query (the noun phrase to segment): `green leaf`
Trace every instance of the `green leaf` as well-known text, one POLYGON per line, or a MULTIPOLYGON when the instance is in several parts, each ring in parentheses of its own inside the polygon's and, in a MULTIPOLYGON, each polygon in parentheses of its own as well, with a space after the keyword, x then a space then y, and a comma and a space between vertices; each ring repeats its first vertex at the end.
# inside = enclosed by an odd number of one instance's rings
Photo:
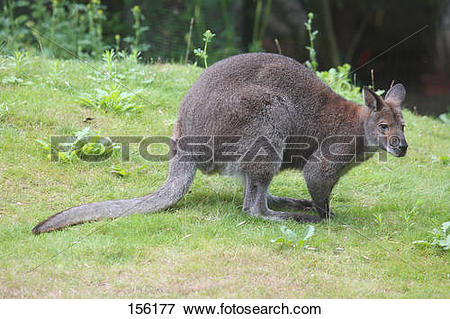
POLYGON ((280 229, 283 234, 287 237, 288 241, 292 242, 296 242, 297 240, 297 234, 293 231, 284 226, 281 226, 280 229))
POLYGON ((445 233, 443 234, 447 234, 447 231, 450 227, 450 221, 446 222, 444 222, 441 227, 443 232, 445 233))
POLYGON ((86 127, 80 131, 75 132, 75 135, 77 138, 79 140, 90 135, 90 127, 86 127))
POLYGON ((417 241, 413 241, 412 243, 416 245, 421 245, 429 247, 432 245, 427 241, 423 240, 419 240, 417 241))
POLYGON ((445 240, 442 240, 443 244, 442 242, 441 247, 443 247, 444 250, 446 250, 450 249, 450 233, 446 238, 445 240))
POLYGON ((272 238, 271 243, 285 243, 285 239, 281 237, 280 237, 276 239, 273 239, 272 238))
POLYGON ((448 156, 440 156, 439 158, 441 163, 444 165, 450 165, 450 157, 448 156))
POLYGON ((303 240, 306 241, 314 235, 315 231, 315 227, 312 225, 308 225, 304 231, 303 236, 303 240))
POLYGON ((50 144, 48 142, 38 139, 34 140, 41 145, 42 145, 45 150, 50 150, 50 144))
POLYGON ((439 114, 439 119, 446 124, 449 124, 450 126, 450 113, 444 113, 440 115, 439 114))
POLYGON ((127 177, 131 175, 131 172, 123 168, 119 165, 115 165, 111 166, 111 172, 116 175, 122 177, 127 177))
POLYGON ((29 1, 23 0, 18 0, 20 1, 16 1, 15 4, 16 7, 24 7, 29 6, 29 1))
POLYGON ((296 244, 297 248, 303 248, 304 244, 305 244, 305 240, 300 239, 296 244))

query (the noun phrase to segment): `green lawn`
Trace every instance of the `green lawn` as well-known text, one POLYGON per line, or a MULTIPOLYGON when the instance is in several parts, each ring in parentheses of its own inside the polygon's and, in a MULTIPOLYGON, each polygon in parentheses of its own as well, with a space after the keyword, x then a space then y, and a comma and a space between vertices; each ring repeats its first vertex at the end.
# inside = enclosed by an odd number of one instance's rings
MULTIPOLYGON (((449 254, 436 248, 415 247, 413 240, 432 239, 429 231, 450 219, 450 167, 442 157, 450 155, 450 128, 438 120, 403 112, 407 123, 408 156, 399 159, 388 155, 388 162, 378 162, 375 157, 359 166, 343 177, 333 192, 332 205, 338 216, 331 221, 315 225, 316 232, 308 243, 310 249, 299 249, 272 244, 270 240, 281 236, 280 225, 301 234, 305 226, 291 222, 282 224, 253 218, 242 212, 243 187, 239 181, 224 176, 204 176, 199 172, 189 192, 177 206, 169 211, 81 225, 56 232, 35 236, 30 231, 36 223, 65 208, 94 201, 140 196, 157 189, 167 177, 167 163, 146 162, 132 146, 131 162, 121 163, 117 155, 103 163, 69 162, 51 162, 36 139, 48 140, 51 135, 70 134, 88 126, 103 136, 122 135, 170 135, 180 100, 202 71, 197 67, 165 64, 137 65, 131 61, 118 63, 114 76, 127 86, 122 91, 141 91, 135 102, 142 105, 142 113, 119 115, 81 107, 78 98, 114 83, 100 72, 108 69, 103 62, 88 64, 75 61, 56 61, 30 57, 21 62, 8 60, 2 57, 0 65, 0 298, 49 298, 60 297, 115 298, 200 298, 204 297, 297 298, 450 298, 449 254), (119 164, 134 174, 121 178, 111 173, 111 165, 119 164), (81 121, 87 117, 95 118, 87 124, 81 121)), ((300 172, 288 171, 277 176, 271 186, 272 194, 302 198, 310 197, 300 172)))

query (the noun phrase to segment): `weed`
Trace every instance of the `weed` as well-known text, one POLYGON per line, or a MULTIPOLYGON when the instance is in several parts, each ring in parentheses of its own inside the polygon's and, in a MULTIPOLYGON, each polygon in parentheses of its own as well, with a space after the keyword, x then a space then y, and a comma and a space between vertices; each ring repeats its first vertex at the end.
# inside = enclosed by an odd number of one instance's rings
POLYGON ((9 59, 14 66, 17 73, 20 73, 21 71, 22 66, 27 62, 28 54, 28 52, 27 51, 15 50, 13 55, 9 57, 9 59))
POLYGON ((133 175, 137 175, 142 173, 146 171, 149 168, 148 165, 143 165, 138 167, 138 168, 131 170, 125 168, 119 164, 115 164, 111 166, 111 173, 112 173, 117 176, 122 177, 129 177, 133 175))
POLYGON ((110 50, 106 50, 102 55, 102 59, 105 64, 106 68, 107 75, 113 79, 117 78, 116 58, 117 57, 116 53, 117 52, 112 49, 110 50))
POLYGON ((449 250, 450 248, 450 232, 448 232, 450 228, 450 221, 447 221, 442 224, 440 228, 435 228, 430 232, 433 236, 433 238, 431 242, 424 240, 422 240, 414 241, 413 244, 423 245, 429 247, 438 247, 443 249, 444 250, 449 250))
POLYGON ((280 229, 282 233, 282 237, 275 239, 270 240, 273 243, 281 243, 282 246, 286 246, 293 247, 301 249, 305 246, 306 242, 313 236, 315 231, 315 227, 311 225, 307 225, 305 228, 301 237, 299 237, 297 233, 291 230, 284 226, 281 226, 280 229))
POLYGON ((443 113, 439 115, 439 119, 446 124, 450 125, 450 113, 443 113))
MULTIPOLYGON (((351 68, 350 64, 344 64, 335 68, 331 68, 326 71, 317 71, 318 65, 316 53, 314 46, 314 42, 318 34, 318 30, 312 30, 312 23, 315 15, 311 12, 307 14, 308 20, 304 24, 308 33, 310 44, 305 47, 309 53, 309 59, 304 64, 313 71, 336 92, 344 97, 357 103, 363 103, 361 92, 361 88, 351 83, 350 73, 351 68)), ((384 90, 377 90, 376 93, 380 95, 384 93, 384 90)))
POLYGON ((120 148, 120 146, 112 143, 108 139, 101 137, 90 129, 91 128, 87 127, 74 133, 74 137, 71 142, 55 147, 49 142, 39 139, 35 140, 42 148, 47 153, 47 157, 51 160, 52 154, 62 162, 68 162, 73 161, 78 158, 82 159, 88 156, 97 155, 97 161, 100 161, 109 156, 111 153, 120 148))
POLYGON ((381 228, 382 228, 384 224, 384 219, 382 214, 373 214, 374 220, 380 229, 381 228))
POLYGON ((450 157, 448 156, 443 155, 441 156, 437 156, 433 154, 430 155, 431 161, 433 163, 438 163, 444 166, 446 166, 450 165, 450 157))
POLYGON ((25 81, 23 78, 23 67, 28 61, 28 54, 26 51, 16 50, 13 55, 8 56, 9 65, 14 66, 15 74, 11 74, 2 78, 1 83, 4 84, 15 84, 17 85, 22 84, 26 84, 28 85, 33 83, 30 81, 25 81))
POLYGON ((316 56, 316 52, 314 46, 314 40, 316 39, 317 35, 320 32, 317 30, 312 31, 312 22, 314 18, 314 14, 312 12, 308 13, 308 20, 304 24, 308 33, 309 38, 310 42, 310 46, 305 46, 309 53, 310 60, 306 61, 305 63, 307 67, 314 71, 316 71, 318 66, 318 64, 316 56))
MULTIPOLYGON (((131 52, 144 52, 149 49, 150 45, 145 43, 140 43, 143 33, 149 30, 149 26, 141 26, 141 22, 145 20, 145 16, 143 15, 141 10, 139 6, 135 5, 131 10, 134 20, 133 28, 134 32, 134 36, 129 36, 124 39, 125 42, 129 43, 131 48, 131 52)), ((116 37, 116 45, 118 40, 116 37)), ((120 43, 120 37, 119 40, 120 43)))
POLYGON ((29 5, 29 1, 25 0, 19 1, 7 0, 6 2, 0 10, 3 9, 0 13, 0 38, 4 39, 6 43, 6 48, 11 51, 19 48, 24 46, 27 38, 29 42, 29 31, 26 25, 28 19, 27 15, 23 14, 16 14, 17 12, 21 12, 23 8, 27 7, 29 5))
POLYGON ((140 111, 142 106, 135 103, 134 101, 137 95, 136 93, 126 92, 120 91, 117 85, 116 85, 111 88, 104 89, 96 89, 96 93, 92 95, 87 95, 83 97, 80 97, 79 102, 82 106, 99 110, 105 113, 113 112, 113 113, 121 115, 124 114, 128 115, 131 113, 140 111))
POLYGON ((203 33, 204 49, 198 48, 194 50, 194 53, 198 58, 203 59, 205 69, 206 68, 208 67, 207 60, 208 57, 207 52, 208 43, 210 43, 215 35, 215 34, 210 31, 211 30, 207 30, 203 33))
POLYGON ((336 68, 331 68, 327 71, 316 72, 316 74, 330 86, 334 91, 339 93, 344 97, 351 100, 356 101, 362 102, 361 91, 359 87, 353 85, 350 80, 349 75, 351 67, 349 64, 345 64, 336 68))
POLYGON ((262 39, 264 35, 267 25, 271 10, 272 0, 268 0, 264 9, 264 16, 263 13, 263 0, 257 0, 255 11, 255 16, 253 28, 253 32, 252 41, 251 45, 249 49, 250 52, 259 52, 263 50, 262 45, 262 39))
POLYGON ((87 5, 75 1, 55 0, 40 0, 32 1, 26 0, 16 1, 8 0, 0 12, 0 37, 6 40, 6 47, 10 51, 34 45, 37 39, 41 52, 57 57, 68 57, 67 48, 79 55, 89 55, 100 56, 104 46, 102 35, 102 23, 105 19, 104 8, 100 0, 90 0, 87 5))
MULTIPOLYGON (((139 51, 133 50, 132 52, 128 53, 124 51, 121 51, 119 54, 120 57, 125 61, 133 64, 137 64, 141 58, 141 52, 139 51)), ((133 71, 136 71, 136 69, 133 69, 133 71)))
POLYGON ((122 177, 129 177, 132 173, 132 172, 122 167, 121 165, 117 164, 111 166, 111 173, 112 173, 117 176, 122 177))
POLYGON ((6 121, 5 120, 8 114, 9 110, 7 104, 3 102, 4 103, 0 103, 0 122, 6 121))
POLYGON ((419 211, 418 210, 422 207, 423 203, 423 200, 417 200, 415 204, 411 210, 407 211, 405 211, 402 215, 401 214, 402 218, 406 224, 406 230, 410 230, 408 229, 416 224, 411 220, 417 215, 419 211))
POLYGON ((94 56, 99 56, 103 52, 102 31, 102 22, 105 18, 103 8, 100 0, 92 0, 87 4, 88 26, 88 33, 90 38, 91 46, 91 50, 94 56))
POLYGON ((440 156, 440 161, 442 165, 446 166, 450 165, 450 157, 448 156, 440 156))
POLYGON ((130 53, 123 51, 117 51, 113 49, 103 51, 102 57, 103 63, 100 67, 96 68, 92 75, 88 74, 86 77, 90 80, 94 81, 103 86, 105 82, 111 80, 116 84, 120 81, 131 81, 129 80, 137 81, 141 84, 148 84, 154 80, 152 79, 144 79, 145 75, 142 69, 138 67, 138 63, 141 57, 139 51, 134 51, 130 53))

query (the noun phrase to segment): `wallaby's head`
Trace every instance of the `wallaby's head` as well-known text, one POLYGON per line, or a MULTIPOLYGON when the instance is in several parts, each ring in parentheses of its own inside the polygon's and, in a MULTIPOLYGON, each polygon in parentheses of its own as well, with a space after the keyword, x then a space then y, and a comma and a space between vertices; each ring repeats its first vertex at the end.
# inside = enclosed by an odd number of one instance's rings
POLYGON ((406 91, 402 84, 396 84, 387 91, 384 99, 365 86, 363 89, 363 95, 365 104, 370 110, 368 119, 365 123, 365 134, 368 141, 371 145, 375 145, 397 157, 401 157, 405 156, 408 146, 404 134, 404 128, 405 124, 401 112, 401 105, 405 99, 406 91))

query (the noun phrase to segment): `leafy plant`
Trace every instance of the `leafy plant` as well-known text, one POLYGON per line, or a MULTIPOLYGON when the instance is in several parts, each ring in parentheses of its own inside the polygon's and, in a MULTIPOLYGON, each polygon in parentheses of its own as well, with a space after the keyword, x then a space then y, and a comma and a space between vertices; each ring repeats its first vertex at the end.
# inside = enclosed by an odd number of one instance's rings
POLYGON ((106 19, 100 0, 91 0, 87 6, 88 26, 88 30, 89 40, 91 43, 91 51, 94 56, 99 56, 103 51, 102 32, 103 34, 102 27, 102 21, 106 19))
POLYGON ((450 165, 450 157, 448 156, 440 156, 440 161, 442 164, 443 165, 450 165))
POLYGON ((382 214, 373 214, 374 220, 379 227, 382 228, 384 224, 384 219, 382 214))
POLYGON ((10 58, 9 59, 14 66, 17 73, 20 73, 21 71, 22 66, 27 62, 28 54, 28 52, 27 51, 19 50, 15 50, 13 55, 8 57, 10 58))
POLYGON ((129 53, 125 50, 121 51, 117 51, 113 49, 104 51, 102 55, 103 64, 99 67, 91 74, 86 75, 87 79, 94 81, 100 85, 98 86, 103 86, 105 82, 112 80, 114 84, 119 85, 123 81, 130 82, 130 80, 137 81, 140 85, 152 83, 153 79, 152 77, 148 78, 143 69, 139 67, 138 62, 141 59, 139 51, 134 51, 129 53))
POLYGON ((450 125, 450 113, 444 113, 439 115, 439 119, 446 124, 450 125))
POLYGON ((28 62, 27 57, 28 59, 28 52, 19 50, 15 50, 13 54, 7 57, 10 65, 14 66, 15 74, 10 74, 1 79, 1 84, 32 84, 32 81, 25 81, 23 78, 23 66, 28 62))
POLYGON ((80 104, 85 107, 99 110, 105 113, 112 112, 120 115, 124 114, 128 115, 133 112, 139 112, 142 106, 135 103, 134 101, 137 95, 136 93, 120 91, 118 86, 116 85, 111 88, 108 88, 104 90, 97 88, 96 93, 92 95, 88 95, 79 99, 80 104))
POLYGON ((432 163, 439 163, 445 166, 446 166, 450 165, 450 157, 448 156, 442 155, 444 156, 439 156, 439 157, 433 154, 430 155, 432 163))
POLYGON ((311 12, 307 14, 308 19, 304 24, 308 33, 309 38, 310 42, 310 46, 305 46, 309 53, 310 60, 305 62, 306 66, 312 70, 315 71, 317 70, 318 64, 316 56, 316 52, 314 46, 314 40, 316 39, 317 35, 320 32, 317 30, 312 31, 312 23, 314 18, 314 14, 311 12))
POLYGON ((430 242, 431 241, 422 240, 414 241, 413 244, 423 245, 428 247, 432 247, 433 246, 441 248, 445 250, 449 250, 450 248, 450 221, 447 221, 442 224, 440 228, 435 228, 430 232, 433 236, 433 240, 430 242))
POLYGON ((307 225, 304 230, 300 238, 297 233, 291 230, 284 226, 281 226, 280 229, 282 233, 282 236, 276 239, 271 240, 272 243, 281 243, 282 246, 286 246, 298 248, 300 249, 304 247, 307 241, 313 236, 315 231, 315 227, 311 225, 307 225))
POLYGON ((124 168, 118 164, 111 166, 111 173, 112 173, 117 176, 122 177, 127 177, 131 175, 132 173, 132 172, 124 168))
POLYGON ((116 164, 111 166, 111 173, 112 173, 117 176, 122 177, 128 177, 134 175, 139 174, 143 172, 149 168, 147 165, 143 165, 133 170, 129 170, 125 168, 123 168, 120 164, 116 164))
POLYGON ((414 206, 411 210, 407 211, 404 212, 401 216, 405 222, 406 224, 406 228, 407 230, 412 226, 415 224, 412 220, 418 213, 423 204, 423 200, 417 200, 414 206))
POLYGON ((104 8, 100 0, 89 0, 87 4, 64 0, 37 0, 33 1, 25 0, 14 1, 8 0, 0 11, 0 37, 6 40, 8 52, 38 44, 40 51, 55 57, 71 57, 75 54, 99 56, 105 47, 102 36, 103 32, 102 23, 105 19, 104 8), (68 50, 74 51, 72 55, 68 50))
POLYGON ((102 60, 104 61, 106 68, 107 75, 108 75, 113 79, 117 77, 116 58, 116 51, 113 49, 109 50, 106 50, 102 55, 102 60))
MULTIPOLYGON (((305 65, 312 70, 326 83, 336 92, 345 98, 353 101, 357 103, 363 103, 361 92, 361 88, 353 84, 350 77, 351 73, 351 65, 347 63, 325 71, 317 71, 318 65, 316 53, 314 46, 314 42, 318 34, 318 30, 312 30, 312 23, 315 15, 311 12, 307 14, 308 20, 304 24, 308 33, 310 44, 305 47, 309 53, 309 60, 305 62, 305 65)), ((384 93, 384 90, 377 90, 376 93, 380 95, 384 93)))
POLYGON ((331 68, 327 71, 317 71, 316 74, 325 82, 336 92, 343 96, 343 97, 356 102, 362 103, 361 89, 357 86, 355 86, 351 83, 351 79, 349 77, 351 67, 349 64, 345 64, 336 68, 331 68))
POLYGON ((255 14, 253 30, 252 42, 249 51, 253 52, 257 52, 262 51, 262 38, 263 38, 270 14, 272 2, 272 0, 268 0, 264 9, 264 16, 263 13, 263 0, 257 0, 255 10, 255 14))
MULTIPOLYGON (((52 155, 56 155, 59 161, 66 162, 75 160, 77 158, 83 158, 90 155, 95 155, 106 156, 120 148, 120 146, 112 143, 108 140, 99 136, 88 127, 87 127, 82 130, 75 132, 74 137, 71 141, 62 145, 54 146, 49 142, 39 139, 35 140, 41 146, 44 151, 48 152, 47 156, 50 160, 52 155)), ((101 160, 101 157, 96 160, 101 160)))
MULTIPOLYGON (((145 43, 140 43, 143 33, 149 30, 149 26, 141 26, 141 22, 145 20, 145 16, 143 15, 141 10, 139 6, 135 5, 131 10, 132 14, 133 14, 134 24, 133 23, 134 36, 128 36, 123 40, 131 45, 131 52, 139 52, 137 51, 143 52, 149 49, 150 45, 145 43)), ((116 46, 118 41, 120 42, 120 37, 118 40, 116 35, 116 46)))
POLYGON ((9 52, 23 47, 32 40, 29 38, 30 33, 26 25, 28 20, 28 16, 22 13, 23 9, 30 5, 29 1, 25 0, 16 1, 14 0, 7 0, 2 6, 0 13, 0 38, 6 42, 6 47, 9 52))
POLYGON ((203 59, 204 65, 206 69, 208 67, 207 60, 208 57, 207 53, 207 49, 208 45, 212 40, 212 38, 216 35, 209 30, 206 30, 203 34, 203 36, 204 48, 198 48, 194 50, 194 54, 201 59, 203 59))
POLYGON ((0 121, 4 121, 6 118, 9 111, 8 106, 7 107, 6 103, 0 103, 0 121))

